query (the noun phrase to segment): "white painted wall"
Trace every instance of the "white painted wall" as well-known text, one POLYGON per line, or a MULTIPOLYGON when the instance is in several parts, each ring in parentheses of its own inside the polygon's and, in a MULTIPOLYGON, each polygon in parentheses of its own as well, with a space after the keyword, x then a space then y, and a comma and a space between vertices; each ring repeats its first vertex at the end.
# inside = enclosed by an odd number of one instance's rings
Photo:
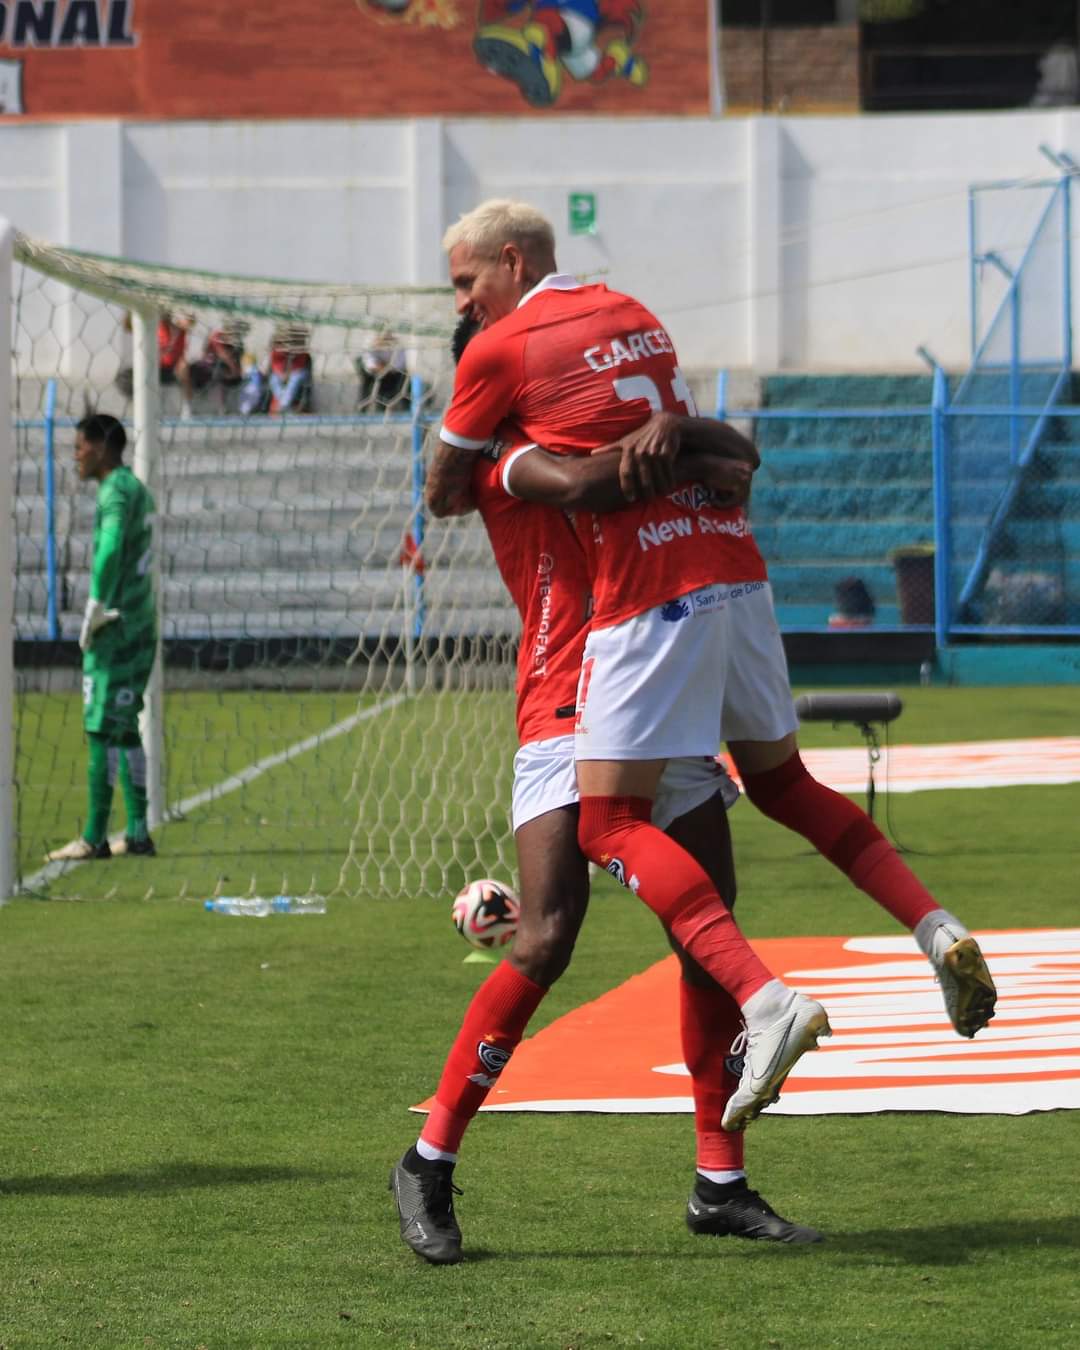
MULTIPOLYGON (((610 284, 637 294, 669 324, 686 367, 846 370, 919 369, 915 348, 925 342, 946 365, 962 368, 968 357, 967 188, 972 180, 1054 176, 1038 145, 1080 153, 1080 111, 1052 110, 966 115, 827 118, 483 120, 267 123, 0 123, 0 209, 25 231, 78 247, 182 266, 313 280, 402 284, 445 280, 439 241, 443 226, 486 195, 526 196, 550 212, 560 236, 563 268, 605 274, 610 284), (582 190, 598 194, 598 234, 567 237, 567 193, 582 190)), ((1017 196, 1014 233, 1021 238, 1031 209, 1017 196)))

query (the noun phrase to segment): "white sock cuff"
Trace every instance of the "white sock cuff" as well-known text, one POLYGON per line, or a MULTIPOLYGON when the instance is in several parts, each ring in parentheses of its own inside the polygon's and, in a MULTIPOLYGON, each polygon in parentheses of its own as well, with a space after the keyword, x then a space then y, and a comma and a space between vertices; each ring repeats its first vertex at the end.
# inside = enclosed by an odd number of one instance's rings
POLYGON ((754 1018, 771 1015, 775 1011, 779 1012, 791 990, 778 978, 774 977, 754 993, 741 1006, 742 1013, 747 1022, 754 1018))
POLYGON ((746 1174, 743 1169, 721 1170, 714 1170, 697 1167, 698 1176, 717 1184, 728 1184, 745 1178, 746 1174))
POLYGON ((456 1163, 459 1154, 440 1150, 425 1142, 422 1137, 417 1140, 416 1147, 417 1153, 422 1157, 430 1161, 443 1161, 456 1163))
POLYGON ((938 908, 925 915, 919 922, 914 931, 916 941, 923 953, 929 955, 933 937, 939 927, 945 926, 954 934, 956 940, 969 935, 966 926, 954 915, 943 908, 938 908))

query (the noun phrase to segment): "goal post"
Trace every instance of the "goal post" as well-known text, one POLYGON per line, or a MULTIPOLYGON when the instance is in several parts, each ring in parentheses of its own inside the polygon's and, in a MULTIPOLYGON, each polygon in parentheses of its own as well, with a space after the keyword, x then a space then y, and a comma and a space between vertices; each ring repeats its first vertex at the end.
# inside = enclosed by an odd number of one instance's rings
MULTIPOLYGON (((136 477, 147 486, 156 503, 160 496, 160 394, 156 313, 144 308, 132 310, 133 364, 132 418, 134 447, 132 467, 136 477)), ((149 828, 154 831, 164 820, 166 813, 163 706, 162 637, 160 621, 157 630, 154 663, 144 696, 144 707, 140 717, 140 732, 146 759, 146 778, 149 828)), ((151 556, 152 589, 158 614, 162 611, 160 549, 155 549, 151 556)))
MULTIPOLYGON (((60 248, 17 234, 0 282, 11 306, 14 442, 9 445, 15 542, 0 574, 14 579, 15 606, 3 652, 16 651, 11 684, 0 696, 14 739, 4 801, 13 889, 75 898, 114 894, 134 898, 309 890, 355 896, 451 896, 475 875, 513 876, 510 812, 517 621, 478 519, 427 521, 423 509, 424 447, 453 383, 449 344, 454 318, 449 289, 304 283, 169 268, 60 248), (77 630, 88 591, 94 514, 94 485, 77 481, 71 453, 76 422, 89 411, 112 412, 128 430, 128 461, 154 494, 159 659, 144 698, 143 732, 156 859, 126 857, 64 869, 41 858, 83 828, 87 797, 77 630), (160 367, 158 323, 166 315, 183 333, 184 367, 160 367)), ((123 836, 124 802, 117 787, 109 836, 123 836)))
POLYGON ((4 588, 0 600, 0 904, 13 896, 18 872, 15 847, 14 718, 14 619, 11 580, 15 572, 14 513, 15 463, 11 389, 12 356, 11 345, 12 326, 11 287, 13 255, 13 230, 7 221, 0 217, 0 583, 4 588))

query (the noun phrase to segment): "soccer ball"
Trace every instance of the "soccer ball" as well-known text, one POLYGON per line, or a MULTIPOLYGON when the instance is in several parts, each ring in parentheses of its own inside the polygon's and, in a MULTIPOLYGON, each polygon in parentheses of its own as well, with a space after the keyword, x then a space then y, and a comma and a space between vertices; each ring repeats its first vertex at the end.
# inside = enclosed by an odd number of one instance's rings
POLYGON ((486 949, 505 945, 512 940, 516 932, 520 911, 519 899, 507 886, 489 879, 468 882, 453 901, 452 920, 459 934, 474 947, 486 949))

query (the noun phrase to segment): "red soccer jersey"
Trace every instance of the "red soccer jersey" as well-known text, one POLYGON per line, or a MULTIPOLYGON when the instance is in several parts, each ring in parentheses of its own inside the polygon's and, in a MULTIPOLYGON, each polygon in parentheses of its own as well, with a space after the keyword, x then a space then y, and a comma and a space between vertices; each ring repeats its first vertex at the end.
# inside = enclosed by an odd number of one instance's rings
POLYGON ((577 684, 588 626, 590 584, 584 555, 567 517, 556 508, 514 498, 503 486, 503 471, 511 452, 500 453, 502 446, 498 441, 477 458, 472 481, 474 498, 488 534, 498 568, 523 621, 516 680, 518 739, 523 744, 573 733, 577 684))
MULTIPOLYGON (((600 285, 581 286, 568 277, 552 276, 524 298, 517 310, 471 340, 459 364, 453 398, 443 420, 442 438, 453 445, 478 449, 487 443, 501 420, 510 417, 529 439, 556 453, 585 454, 640 426, 654 409, 694 414, 693 398, 678 367, 672 342, 656 318, 638 302, 600 285)), ((713 508, 702 488, 690 484, 670 494, 602 516, 580 515, 575 523, 590 568, 595 608, 593 627, 608 627, 709 583, 763 580, 767 574, 742 508, 713 508)))

